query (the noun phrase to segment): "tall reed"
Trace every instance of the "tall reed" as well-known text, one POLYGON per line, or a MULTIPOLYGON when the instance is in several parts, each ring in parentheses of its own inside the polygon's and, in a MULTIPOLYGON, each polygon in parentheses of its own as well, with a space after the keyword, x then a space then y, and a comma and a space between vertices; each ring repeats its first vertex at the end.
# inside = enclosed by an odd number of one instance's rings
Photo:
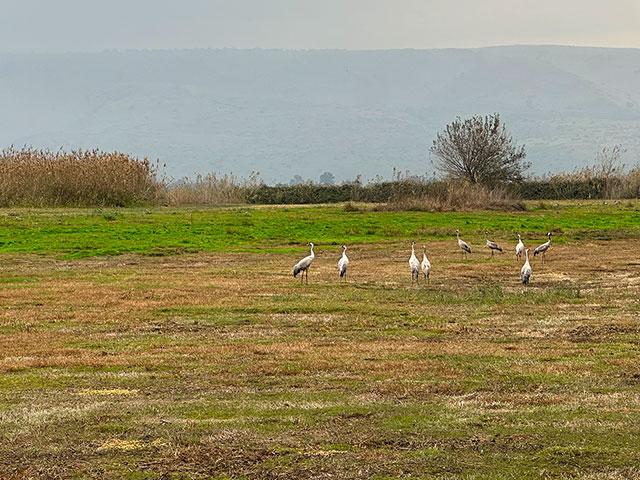
POLYGON ((167 194, 169 204, 177 206, 184 205, 225 205, 246 203, 248 198, 261 184, 258 174, 254 172, 245 180, 232 175, 218 175, 211 173, 204 175, 198 175, 194 178, 185 177, 168 185, 167 194))
POLYGON ((17 149, 13 147, 0 151, 0 206, 130 206, 148 204, 155 204, 161 201, 165 191, 163 183, 158 177, 158 169, 145 158, 141 160, 121 152, 105 152, 98 150, 75 150, 70 152, 43 150, 28 148, 17 149))
POLYGON ((427 189, 416 195, 403 193, 392 197, 389 201, 376 207, 376 210, 395 211, 456 211, 479 210, 501 210, 508 211, 525 209, 524 204, 505 188, 498 187, 492 188, 463 181, 449 181, 430 182, 431 188, 427 189))

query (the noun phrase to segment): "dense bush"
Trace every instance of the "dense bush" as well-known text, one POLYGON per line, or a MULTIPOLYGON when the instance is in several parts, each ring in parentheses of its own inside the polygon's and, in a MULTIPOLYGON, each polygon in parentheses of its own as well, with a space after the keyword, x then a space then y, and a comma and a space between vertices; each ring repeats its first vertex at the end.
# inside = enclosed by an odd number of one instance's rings
POLYGON ((398 181, 373 183, 364 185, 358 182, 348 183, 334 186, 313 184, 287 185, 278 185, 274 186, 262 185, 255 189, 247 199, 249 203, 260 204, 293 204, 334 203, 351 201, 373 203, 384 203, 396 199, 441 192, 446 189, 447 182, 439 181, 422 182, 405 180, 398 181))
POLYGON ((543 179, 531 179, 512 187, 514 193, 522 198, 535 200, 540 199, 605 199, 636 198, 640 197, 640 169, 636 168, 624 174, 606 176, 594 173, 587 169, 572 173, 557 174, 543 179))
POLYGON ((453 201, 454 194, 464 192, 472 196, 467 203, 471 205, 480 198, 499 198, 514 206, 513 199, 538 200, 636 198, 640 197, 640 169, 635 169, 625 174, 605 178, 597 175, 587 175, 583 172, 566 174, 560 174, 544 178, 535 178, 501 188, 488 190, 480 195, 476 190, 472 194, 469 189, 460 189, 459 184, 440 180, 423 181, 407 180, 366 184, 354 183, 333 186, 312 184, 268 186, 263 184, 255 188, 247 198, 247 203, 262 204, 298 204, 356 202, 378 203, 399 202, 427 204, 435 199, 435 203, 442 203, 444 198, 451 200, 455 205, 464 203, 460 197, 453 201), (489 197, 487 192, 493 192, 489 197))

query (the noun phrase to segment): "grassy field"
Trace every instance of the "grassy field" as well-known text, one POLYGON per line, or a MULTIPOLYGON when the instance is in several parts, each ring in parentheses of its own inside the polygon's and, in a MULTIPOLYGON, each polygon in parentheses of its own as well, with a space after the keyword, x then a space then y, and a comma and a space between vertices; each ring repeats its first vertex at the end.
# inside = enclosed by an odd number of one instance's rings
POLYGON ((548 203, 517 213, 413 213, 347 212, 341 207, 270 208, 205 210, 0 210, 0 479, 36 478, 217 479, 242 478, 437 479, 640 478, 640 264, 637 243, 640 233, 640 206, 637 202, 562 204, 548 203), (518 284, 519 266, 510 253, 491 258, 483 246, 485 229, 511 250, 517 230, 531 246, 543 242, 546 230, 557 232, 544 269, 536 257, 531 287, 518 284), (430 286, 411 287, 407 262, 411 239, 427 243, 433 266, 430 286), (306 286, 291 278, 290 267, 306 253, 306 241, 316 241, 319 253, 306 286), (335 267, 342 243, 349 243, 352 268, 347 284, 338 283, 335 267), (455 248, 455 228, 478 250, 465 262, 455 248))
POLYGON ((598 202, 530 202, 528 211, 513 213, 491 212, 461 212, 443 213, 409 212, 404 213, 363 211, 347 211, 341 206, 202 209, 68 209, 34 210, 26 209, 0 210, 0 253, 27 253, 50 254, 69 259, 130 253, 149 255, 165 255, 201 252, 239 252, 294 253, 300 245, 312 241, 319 245, 362 244, 414 239, 425 240, 440 240, 454 236, 458 227, 464 236, 484 242, 484 232, 511 240, 517 232, 544 240, 544 232, 554 231, 559 242, 564 242, 567 236, 575 240, 586 239, 640 238, 640 205, 638 201, 598 202))

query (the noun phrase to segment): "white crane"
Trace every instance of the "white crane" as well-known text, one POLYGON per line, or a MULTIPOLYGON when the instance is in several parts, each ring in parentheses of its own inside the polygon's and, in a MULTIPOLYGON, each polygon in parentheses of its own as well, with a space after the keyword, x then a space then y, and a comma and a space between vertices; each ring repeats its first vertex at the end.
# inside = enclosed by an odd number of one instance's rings
MULTIPOLYGON (((494 252, 496 251, 503 252, 503 249, 495 242, 488 239, 486 239, 486 244, 487 248, 489 248, 491 252, 491 256, 494 256, 494 252)), ((488 232, 485 232, 486 235, 488 235, 488 232)))
POLYGON ((529 262, 529 249, 525 249, 525 262, 521 269, 521 280, 524 285, 528 285, 532 274, 532 270, 531 266, 529 262))
POLYGON ((419 277, 419 272, 420 264, 415 254, 415 242, 412 242, 412 246, 411 255, 409 259, 409 264, 411 273, 412 281, 412 286, 414 282, 418 283, 419 277))
POLYGON ((346 281, 346 276, 349 263, 349 260, 346 254, 347 246, 343 244, 342 249, 342 255, 338 262, 338 269, 339 275, 342 280, 343 277, 346 281))
POLYGON ((521 236, 519 233, 517 234, 518 242, 516 245, 515 250, 516 259, 522 258, 521 257, 525 249, 525 245, 522 241, 521 236))
POLYGON ((456 233, 458 245, 462 252, 463 256, 463 258, 466 258, 467 254, 472 252, 471 248, 464 240, 460 239, 459 230, 456 230, 456 233))
POLYGON ((302 259, 294 265, 293 270, 293 276, 295 277, 302 272, 301 279, 301 284, 304 280, 306 275, 306 282, 308 285, 308 271, 315 258, 314 249, 314 244, 309 242, 310 250, 310 254, 302 259))
POLYGON ((426 251, 426 246, 423 245, 423 258, 421 264, 421 269, 425 279, 425 281, 430 281, 430 274, 431 264, 427 256, 426 251))
POLYGON ((538 254, 542 254, 542 264, 544 265, 545 256, 550 247, 552 242, 551 238, 553 233, 549 232, 547 234, 548 240, 544 243, 535 248, 534 253, 534 257, 538 255, 538 254))

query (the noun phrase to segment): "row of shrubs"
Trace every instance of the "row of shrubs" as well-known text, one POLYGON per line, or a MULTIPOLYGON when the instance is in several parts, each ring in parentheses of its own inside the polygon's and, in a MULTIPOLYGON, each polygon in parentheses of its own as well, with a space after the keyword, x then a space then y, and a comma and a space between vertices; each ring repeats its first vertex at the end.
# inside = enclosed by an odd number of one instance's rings
MULTIPOLYGON (((299 204, 353 202, 383 203, 422 197, 441 197, 446 193, 451 193, 452 188, 461 188, 460 185, 441 180, 424 181, 401 181, 366 184, 353 183, 333 186, 312 184, 290 186, 286 185, 260 185, 249 190, 247 196, 247 202, 257 204, 299 204)), ((624 175, 606 178, 575 178, 564 174, 541 179, 530 179, 518 184, 510 185, 498 190, 503 196, 523 200, 611 199, 616 198, 640 198, 640 170, 635 170, 624 175)))
POLYGON ((635 169, 627 173, 614 176, 601 177, 595 176, 585 178, 583 175, 565 174, 560 174, 544 179, 530 179, 512 187, 513 193, 521 198, 534 200, 543 199, 557 200, 572 199, 607 199, 640 198, 640 169, 635 169))
POLYGON ((252 174, 247 180, 228 175, 218 176, 214 174, 172 181, 160 177, 158 165, 120 152, 85 151, 55 152, 44 150, 10 148, 0 152, 0 207, 13 206, 123 206, 150 205, 216 205, 248 203, 253 204, 309 204, 347 202, 362 202, 384 204, 387 209, 427 209, 520 208, 519 200, 541 200, 627 198, 640 198, 640 168, 612 174, 587 168, 580 171, 529 180, 497 189, 489 189, 475 185, 438 180, 399 180, 364 184, 358 181, 339 185, 324 185, 312 184, 268 186, 261 182, 257 174, 252 174))

